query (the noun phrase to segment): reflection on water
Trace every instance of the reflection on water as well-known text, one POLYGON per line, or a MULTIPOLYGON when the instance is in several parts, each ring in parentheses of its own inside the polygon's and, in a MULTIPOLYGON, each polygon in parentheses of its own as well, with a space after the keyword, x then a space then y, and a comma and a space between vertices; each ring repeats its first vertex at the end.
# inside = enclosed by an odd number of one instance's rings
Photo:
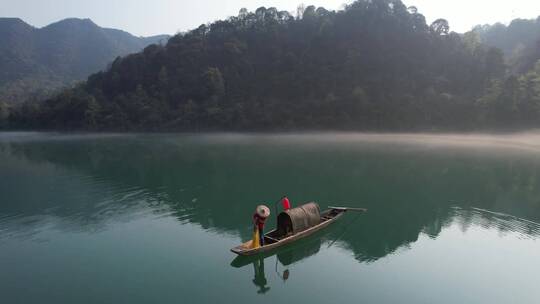
MULTIPOLYGON (((360 229, 353 224, 362 217, 357 216, 351 220, 343 220, 339 228, 331 229, 328 233, 309 239, 300 241, 295 244, 261 255, 249 257, 236 257, 231 264, 235 269, 245 267, 251 263, 254 268, 255 279, 252 281, 260 288, 257 293, 264 293, 270 290, 264 271, 265 262, 270 263, 275 259, 275 273, 283 282, 287 281, 295 265, 319 253, 323 244, 326 249, 330 248, 335 244, 341 247, 355 252, 357 259, 367 263, 375 262, 378 258, 383 258, 397 251, 399 247, 387 251, 385 255, 377 256, 358 255, 358 252, 369 250, 369 244, 358 244, 356 248, 350 245, 356 244, 355 233, 360 229)), ((435 218, 417 234, 415 242, 424 235, 435 238, 444 230, 452 230, 456 228, 465 233, 470 229, 475 229, 479 227, 485 230, 496 230, 504 235, 509 234, 520 239, 537 240, 540 236, 540 224, 524 219, 503 213, 499 213, 477 208, 465 208, 454 206, 449 209, 447 214, 442 218, 435 218)), ((400 244, 401 248, 410 248, 409 244, 400 244)))
MULTIPOLYGON (((35 241, 56 242, 61 236, 86 235, 93 240, 114 232, 123 224, 146 222, 149 218, 159 223, 174 219, 171 234, 194 229, 227 241, 217 251, 222 252, 250 238, 251 212, 257 203, 274 201, 286 193, 295 205, 312 200, 319 201, 323 209, 327 204, 369 208, 369 212, 360 218, 350 214, 315 237, 262 257, 233 260, 232 266, 215 270, 218 274, 232 270, 243 276, 245 268, 250 268, 250 277, 244 280, 262 294, 276 296, 274 278, 288 285, 306 279, 307 270, 302 267, 303 263, 329 252, 345 252, 364 265, 378 265, 378 261, 400 256, 425 237, 436 241, 443 233, 457 227, 466 234, 478 227, 504 235, 509 234, 524 240, 537 240, 540 235, 540 157, 534 143, 540 136, 533 133, 501 136, 467 135, 365 135, 351 134, 250 136, 246 135, 71 135, 28 133, 2 133, 0 139, 0 244, 12 244, 9 249, 17 253, 18 247, 35 241)), ((132 228, 137 235, 153 228, 145 225, 132 228)), ((217 253, 211 252, 201 258, 212 261, 217 253)), ((212 244, 197 244, 203 253, 212 244)), ((171 239, 167 241, 183 243, 183 239, 171 239)), ((136 250, 147 250, 142 244, 136 250)))
MULTIPOLYGON (((514 215, 534 223, 540 220, 540 190, 537 183, 540 170, 540 158, 534 154, 507 158, 484 157, 484 153, 464 153, 460 150, 435 151, 419 147, 412 149, 415 142, 453 144, 459 142, 456 136, 443 137, 402 135, 364 136, 345 135, 324 137, 289 135, 281 137, 217 136, 124 136, 116 135, 98 136, 52 135, 31 134, 24 136, 3 135, 0 141, 3 201, 0 216, 1 236, 30 236, 44 226, 71 231, 98 231, 105 229, 109 221, 125 221, 138 216, 174 216, 182 223, 196 224, 204 229, 241 236, 243 240, 250 238, 249 222, 252 205, 259 202, 272 201, 283 192, 296 199, 295 203, 311 200, 333 204, 339 203, 370 208, 370 215, 354 225, 356 232, 341 240, 342 245, 353 251, 359 260, 372 261, 393 252, 401 246, 415 241, 422 230, 435 237, 456 212, 452 207, 476 208, 514 215), (396 151, 395 142, 407 141, 408 146, 396 151), (394 142, 391 147, 373 141, 394 142)), ((501 224, 494 213, 479 217, 500 230, 521 229, 519 225, 501 224)), ((523 234, 533 237, 538 235, 538 229, 531 229, 523 234)), ((465 226, 476 219, 461 215, 465 226)), ((472 137, 485 145, 489 138, 472 137)))
POLYGON ((264 259, 260 258, 254 261, 253 260, 254 276, 253 283, 259 288, 257 292, 257 293, 262 294, 267 293, 270 289, 270 287, 266 286, 268 282, 267 281, 265 274, 265 268, 264 259))
POLYGON ((274 273, 271 275, 276 275, 285 284, 291 275, 292 267, 296 264, 307 258, 316 254, 320 251, 324 237, 322 233, 318 233, 313 238, 303 239, 298 241, 292 245, 283 247, 273 251, 254 256, 237 256, 231 263, 231 267, 238 268, 246 267, 250 264, 253 264, 254 274, 254 284, 259 287, 257 293, 266 293, 272 287, 266 286, 268 283, 265 273, 265 262, 268 264, 274 262, 274 273))
POLYGON ((509 232, 519 235, 522 238, 537 239, 540 235, 540 224, 529 220, 510 215, 477 208, 472 208, 468 210, 457 207, 454 207, 452 214, 452 219, 457 222, 462 227, 462 231, 466 232, 468 228, 474 225, 482 227, 486 229, 496 229, 502 233, 509 232))

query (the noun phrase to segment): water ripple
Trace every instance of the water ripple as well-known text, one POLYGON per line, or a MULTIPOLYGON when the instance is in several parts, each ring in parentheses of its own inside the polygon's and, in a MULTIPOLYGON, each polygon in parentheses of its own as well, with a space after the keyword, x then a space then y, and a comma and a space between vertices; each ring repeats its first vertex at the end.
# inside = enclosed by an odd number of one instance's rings
POLYGON ((486 229, 496 229, 503 233, 509 232, 518 234, 520 238, 527 239, 536 239, 540 238, 540 223, 535 222, 530 220, 507 214, 479 208, 469 208, 453 207, 453 215, 465 229, 472 224, 477 225, 486 229))

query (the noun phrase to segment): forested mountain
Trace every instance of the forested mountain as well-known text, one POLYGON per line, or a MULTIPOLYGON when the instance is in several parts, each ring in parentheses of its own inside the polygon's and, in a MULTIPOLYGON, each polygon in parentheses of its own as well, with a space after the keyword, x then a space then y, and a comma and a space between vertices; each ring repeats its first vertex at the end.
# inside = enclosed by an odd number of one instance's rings
POLYGON ((28 104, 4 114, 12 128, 48 128, 98 130, 217 130, 333 129, 392 130, 436 129, 471 129, 538 125, 540 98, 540 66, 523 76, 508 76, 502 51, 482 44, 474 32, 463 35, 451 32, 447 20, 440 19, 428 25, 416 7, 407 8, 400 0, 358 0, 337 12, 311 6, 299 8, 297 17, 273 8, 260 8, 253 12, 242 9, 238 16, 212 23, 173 37, 164 46, 152 45, 137 53, 115 60, 108 70, 90 76, 86 82, 40 104, 28 104))
POLYGON ((533 68, 535 64, 540 58, 540 16, 535 20, 516 19, 507 26, 503 24, 499 23, 492 25, 486 25, 474 27, 473 31, 479 35, 481 42, 489 46, 496 47, 502 50, 506 55, 508 63, 511 67, 513 72, 522 73, 527 71, 533 68))
POLYGON ((145 38, 133 36, 120 30, 101 28, 88 19, 68 19, 40 28, 35 28, 16 18, 0 18, 0 84, 0 102, 9 103, 20 102, 28 98, 38 99, 47 96, 50 92, 68 84, 85 79, 91 74, 106 68, 108 64, 117 57, 140 51, 149 44, 167 40, 168 36, 158 36, 145 38))

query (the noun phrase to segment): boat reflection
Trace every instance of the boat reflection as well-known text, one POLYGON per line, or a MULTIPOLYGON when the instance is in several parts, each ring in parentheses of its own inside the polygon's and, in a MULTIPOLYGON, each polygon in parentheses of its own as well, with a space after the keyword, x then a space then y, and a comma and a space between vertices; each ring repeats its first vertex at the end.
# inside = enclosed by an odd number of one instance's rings
POLYGON ((285 283, 290 278, 291 272, 290 267, 309 257, 313 256, 319 252, 323 241, 320 237, 317 238, 309 239, 300 241, 296 244, 258 255, 252 256, 238 256, 232 261, 230 265, 235 268, 241 268, 252 264, 254 271, 254 277, 253 282, 259 289, 256 293, 263 294, 269 291, 271 287, 267 286, 268 282, 265 273, 265 261, 269 262, 275 256, 275 275, 285 283))

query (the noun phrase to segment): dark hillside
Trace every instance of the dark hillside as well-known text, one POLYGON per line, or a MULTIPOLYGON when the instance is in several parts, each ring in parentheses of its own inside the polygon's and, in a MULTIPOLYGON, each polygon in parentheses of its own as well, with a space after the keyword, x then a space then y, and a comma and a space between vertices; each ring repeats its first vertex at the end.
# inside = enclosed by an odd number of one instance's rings
POLYGON ((16 18, 0 18, 0 84, 0 102, 9 103, 19 103, 28 99, 38 99, 59 88, 84 79, 89 75, 104 69, 117 57, 140 51, 149 44, 156 43, 160 40, 166 41, 166 37, 156 37, 140 38, 119 30, 101 28, 88 19, 66 19, 40 29, 35 28, 16 18))
POLYGON ((8 122, 14 127, 96 130, 273 130, 298 129, 405 130, 470 130, 484 128, 509 128, 537 126, 540 116, 540 67, 522 76, 507 76, 502 51, 482 44, 474 32, 463 35, 452 32, 447 21, 441 18, 429 25, 415 7, 406 8, 400 0, 361 0, 348 5, 344 10, 334 11, 308 6, 296 16, 273 8, 260 8, 253 12, 242 9, 238 16, 199 27, 187 33, 173 36, 165 46, 151 45, 142 52, 117 59, 108 70, 90 76, 86 82, 47 101, 38 107, 32 105, 12 111, 8 122))
POLYGON ((477 26, 473 31, 477 33, 484 44, 494 47, 500 48, 505 54, 509 63, 512 67, 512 72, 521 73, 526 72, 532 69, 537 61, 540 60, 540 16, 535 20, 516 19, 507 26, 499 23, 494 25, 477 26))

